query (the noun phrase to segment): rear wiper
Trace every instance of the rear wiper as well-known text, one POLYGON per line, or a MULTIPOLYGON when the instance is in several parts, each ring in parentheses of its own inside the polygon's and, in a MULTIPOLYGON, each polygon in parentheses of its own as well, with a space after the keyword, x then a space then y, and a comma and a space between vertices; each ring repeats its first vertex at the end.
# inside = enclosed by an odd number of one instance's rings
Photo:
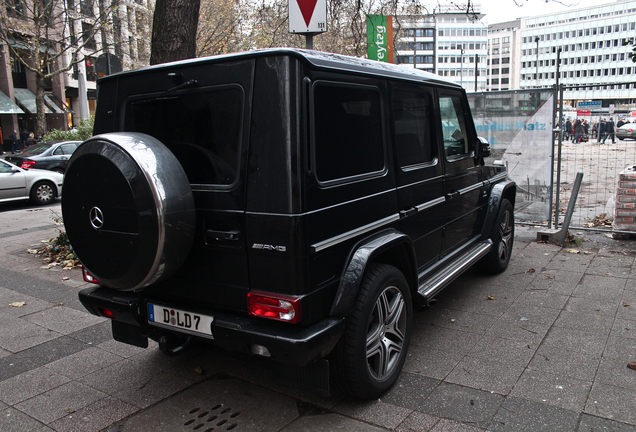
POLYGON ((193 79, 190 80, 169 89, 157 96, 156 97, 155 99, 160 98, 167 94, 167 93, 175 91, 180 89, 185 88, 192 86, 196 86, 198 84, 197 80, 193 79))

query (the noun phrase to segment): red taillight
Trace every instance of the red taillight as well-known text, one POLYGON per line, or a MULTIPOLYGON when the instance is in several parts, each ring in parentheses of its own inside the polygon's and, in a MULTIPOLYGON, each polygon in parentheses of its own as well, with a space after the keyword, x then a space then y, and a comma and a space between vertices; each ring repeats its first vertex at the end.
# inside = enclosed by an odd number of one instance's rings
POLYGON ((36 162, 34 161, 27 160, 22 162, 21 167, 23 169, 28 169, 32 167, 32 166, 36 164, 36 162))
POLYGON ((98 308, 98 309, 102 316, 109 318, 114 319, 115 317, 112 311, 106 308, 102 307, 98 308))
POLYGON ((299 322, 301 317, 301 310, 300 299, 295 297, 283 295, 273 295, 269 293, 253 291, 247 294, 248 302, 248 311, 250 315, 281 321, 293 323, 299 322))
POLYGON ((96 278, 92 275, 90 273, 84 266, 82 266, 82 270, 83 276, 84 281, 92 283, 99 284, 99 283, 96 278))

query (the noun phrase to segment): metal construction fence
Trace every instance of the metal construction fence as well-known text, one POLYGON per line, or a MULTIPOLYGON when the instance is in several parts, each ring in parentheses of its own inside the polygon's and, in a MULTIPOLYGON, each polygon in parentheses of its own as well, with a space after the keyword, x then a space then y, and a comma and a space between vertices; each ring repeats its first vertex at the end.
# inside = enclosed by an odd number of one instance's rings
MULTIPOLYGON (((561 226, 570 199, 574 180, 578 172, 583 172, 583 179, 570 224, 571 229, 622 232, 626 232, 624 225, 611 227, 615 217, 615 199, 619 184, 619 174, 627 168, 636 164, 636 140, 605 139, 605 143, 599 142, 598 132, 594 132, 594 125, 602 119, 614 118, 615 123, 621 118, 632 121, 632 112, 626 106, 615 109, 599 107, 594 111, 564 112, 558 101, 563 92, 586 86, 563 86, 558 90, 554 88, 476 93, 469 93, 469 97, 478 134, 491 142, 492 155, 486 162, 504 164, 508 167, 509 175, 518 185, 517 202, 515 208, 516 218, 521 222, 557 227, 561 226), (574 123, 577 117, 588 122, 588 132, 581 143, 573 143, 571 134, 565 134, 562 130, 568 117, 574 123)), ((614 86, 632 86, 634 83, 618 83, 614 86)), ((602 92, 604 85, 590 86, 602 92)))

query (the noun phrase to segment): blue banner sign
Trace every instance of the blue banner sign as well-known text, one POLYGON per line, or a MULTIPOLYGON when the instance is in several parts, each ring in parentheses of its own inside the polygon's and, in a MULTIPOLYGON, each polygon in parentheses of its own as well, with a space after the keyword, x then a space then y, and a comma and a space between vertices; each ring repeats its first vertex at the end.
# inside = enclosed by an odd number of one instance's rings
POLYGON ((585 101, 581 102, 577 102, 577 109, 592 110, 601 108, 601 101, 585 101))

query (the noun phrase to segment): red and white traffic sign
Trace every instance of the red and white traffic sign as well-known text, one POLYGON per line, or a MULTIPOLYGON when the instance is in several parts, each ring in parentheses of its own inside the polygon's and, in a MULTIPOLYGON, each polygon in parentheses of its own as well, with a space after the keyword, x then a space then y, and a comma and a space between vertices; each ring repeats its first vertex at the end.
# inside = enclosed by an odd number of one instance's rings
POLYGON ((327 0, 289 0, 289 33, 319 33, 327 31, 327 0))

